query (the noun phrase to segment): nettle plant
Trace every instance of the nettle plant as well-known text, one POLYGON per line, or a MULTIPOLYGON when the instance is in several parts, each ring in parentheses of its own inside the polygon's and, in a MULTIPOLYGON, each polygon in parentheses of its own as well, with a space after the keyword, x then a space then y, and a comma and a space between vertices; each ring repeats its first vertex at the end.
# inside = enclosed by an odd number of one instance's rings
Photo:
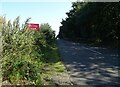
POLYGON ((26 24, 27 26, 27 22, 31 19, 29 18, 27 19, 25 23, 25 24, 22 25, 22 28, 20 28, 20 21, 19 23, 20 17, 18 17, 14 20, 13 25, 9 20, 6 24, 6 20, 5 17, 0 17, 1 26, 0 27, 0 32, 2 32, 0 38, 2 38, 2 59, 3 81, 7 80, 13 84, 41 84, 41 76, 40 76, 42 72, 40 66, 41 68, 43 58, 41 57, 45 54, 42 53, 41 47, 45 48, 47 44, 43 34, 38 31, 36 31, 28 30, 26 24))

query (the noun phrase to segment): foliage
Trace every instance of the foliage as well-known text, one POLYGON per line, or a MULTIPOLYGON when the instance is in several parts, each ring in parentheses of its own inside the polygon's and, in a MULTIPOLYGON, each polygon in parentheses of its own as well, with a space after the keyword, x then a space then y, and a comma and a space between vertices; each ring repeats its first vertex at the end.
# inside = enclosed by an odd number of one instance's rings
POLYGON ((48 44, 54 43, 55 39, 55 31, 53 31, 51 27, 48 23, 43 23, 45 24, 41 24, 40 32, 42 32, 43 33, 48 44))
MULTIPOLYGON (((21 29, 19 23, 20 17, 18 17, 14 20, 13 25, 9 20, 6 24, 6 20, 5 17, 1 16, 0 19, 1 24, 0 29, 1 34, 0 38, 2 38, 2 48, 3 46, 2 53, 2 59, 3 81, 8 80, 13 84, 33 84, 35 85, 42 84, 41 78, 42 70, 43 61, 47 60, 46 58, 48 57, 46 53, 49 53, 51 49, 52 50, 53 50, 52 45, 48 44, 51 43, 46 40, 52 41, 54 37, 50 37, 50 35, 48 39, 47 35, 51 33, 52 30, 50 28, 50 32, 46 34, 45 32, 42 32, 47 29, 46 27, 42 27, 42 29, 39 33, 39 31, 34 31, 27 29, 26 23, 31 19, 29 18, 27 19, 25 23, 25 25, 24 23, 21 29)), ((51 56, 50 54, 49 57, 51 56)))
POLYGON ((119 22, 120 16, 120 3, 108 3, 103 2, 99 3, 95 2, 94 3, 88 2, 75 2, 73 3, 72 4, 72 9, 68 12, 66 13, 68 17, 64 20, 62 20, 61 24, 63 25, 60 27, 60 31, 58 36, 61 38, 66 38, 77 39, 82 38, 82 39, 91 41, 95 43, 99 43, 104 44, 111 45, 115 47, 120 47, 120 46, 117 45, 120 43, 120 29, 119 31, 120 24, 120 20, 119 22), (110 41, 112 40, 113 42, 110 41))

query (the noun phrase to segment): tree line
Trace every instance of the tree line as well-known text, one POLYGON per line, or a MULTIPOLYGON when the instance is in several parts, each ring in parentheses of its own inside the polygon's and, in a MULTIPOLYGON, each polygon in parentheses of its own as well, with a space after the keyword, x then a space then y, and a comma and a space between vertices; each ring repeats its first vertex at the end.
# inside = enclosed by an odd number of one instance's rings
POLYGON ((75 40, 73 39, 81 40, 79 39, 84 39, 86 41, 94 43, 99 44, 109 45, 115 47, 120 47, 119 45, 120 43, 120 3, 116 2, 73 2, 72 5, 72 9, 68 12, 66 13, 67 17, 64 19, 62 19, 62 23, 61 21, 62 26, 60 26, 60 31, 58 35, 59 38, 69 38, 75 40))

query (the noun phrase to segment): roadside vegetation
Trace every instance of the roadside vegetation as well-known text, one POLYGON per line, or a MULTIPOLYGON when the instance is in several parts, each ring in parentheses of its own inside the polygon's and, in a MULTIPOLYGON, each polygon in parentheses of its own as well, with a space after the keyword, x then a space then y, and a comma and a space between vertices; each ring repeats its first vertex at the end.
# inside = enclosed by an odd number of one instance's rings
POLYGON ((51 27, 48 23, 42 24, 39 31, 28 30, 27 26, 26 26, 30 19, 29 17, 21 27, 20 24, 20 17, 17 17, 12 24, 11 21, 7 21, 5 17, 1 16, 0 17, 0 38, 2 42, 1 59, 0 63, 2 66, 2 80, 3 84, 10 85, 48 85, 53 84, 52 82, 52 78, 54 74, 55 73, 59 73, 64 72, 65 68, 60 59, 59 52, 58 54, 58 49, 56 45, 55 37, 55 33, 51 28, 51 27))
POLYGON ((67 17, 66 18, 62 20, 61 24, 63 25, 61 26, 60 27, 60 31, 58 37, 61 38, 66 38, 80 42, 92 43, 93 45, 102 46, 106 46, 116 48, 120 48, 120 3, 118 2, 84 2, 73 2, 72 5, 72 9, 70 9, 70 11, 66 13, 67 17))

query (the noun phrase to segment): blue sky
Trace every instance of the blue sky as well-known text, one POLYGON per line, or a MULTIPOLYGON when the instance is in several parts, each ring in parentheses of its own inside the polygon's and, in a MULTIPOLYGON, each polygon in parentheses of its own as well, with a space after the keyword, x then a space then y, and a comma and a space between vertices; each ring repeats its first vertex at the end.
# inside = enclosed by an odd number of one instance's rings
POLYGON ((58 34, 60 23, 62 21, 62 17, 64 19, 66 17, 67 17, 65 13, 69 11, 71 8, 71 1, 67 0, 69 1, 63 2, 46 2, 48 1, 44 2, 4 2, 0 3, 0 15, 6 15, 6 19, 9 20, 13 21, 17 16, 20 16, 21 20, 20 18, 21 21, 19 22, 23 23, 27 18, 31 17, 32 19, 29 21, 32 23, 40 23, 38 24, 45 23, 49 23, 51 25, 52 29, 56 31, 56 34, 58 34))

